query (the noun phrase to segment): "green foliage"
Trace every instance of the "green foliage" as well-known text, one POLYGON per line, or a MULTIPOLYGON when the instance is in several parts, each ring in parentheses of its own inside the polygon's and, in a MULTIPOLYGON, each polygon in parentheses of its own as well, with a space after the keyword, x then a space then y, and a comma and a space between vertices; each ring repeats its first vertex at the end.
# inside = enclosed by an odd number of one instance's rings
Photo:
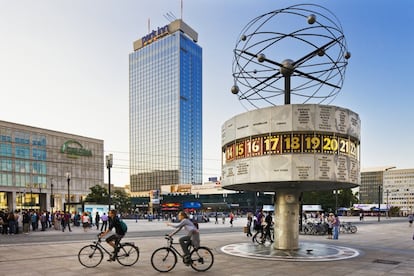
POLYGON ((118 212, 125 213, 129 211, 131 207, 131 200, 127 193, 125 191, 121 190, 115 190, 112 195, 112 203, 118 211, 118 212))
POLYGON ((336 200, 336 195, 331 191, 320 191, 304 192, 302 202, 306 205, 316 205, 316 204, 320 205, 324 211, 335 211, 335 207, 339 208, 344 207, 349 208, 354 204, 358 202, 358 198, 353 194, 351 189, 343 189, 339 191, 336 200))
POLYGON ((99 204, 108 204, 108 193, 107 189, 99 185, 96 185, 90 188, 91 192, 89 193, 85 199, 85 202, 87 202, 99 204))
MULTIPOLYGON (((118 212, 124 213, 129 211, 131 207, 131 202, 130 198, 126 192, 122 190, 111 191, 112 204, 118 212)), ((106 188, 99 185, 96 185, 90 188, 91 192, 87 196, 85 199, 85 202, 100 204, 109 204, 108 199, 109 201, 108 192, 106 188)))

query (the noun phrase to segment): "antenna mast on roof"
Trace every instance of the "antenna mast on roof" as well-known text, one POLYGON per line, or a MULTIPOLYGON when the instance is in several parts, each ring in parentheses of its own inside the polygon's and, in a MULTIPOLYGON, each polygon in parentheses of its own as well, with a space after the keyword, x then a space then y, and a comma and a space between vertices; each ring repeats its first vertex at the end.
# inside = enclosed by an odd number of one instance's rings
POLYGON ((182 21, 183 19, 183 0, 180 1, 181 3, 180 18, 182 21))
POLYGON ((176 20, 177 19, 175 15, 171 12, 167 12, 169 13, 164 14, 164 18, 171 23, 172 22, 176 20))

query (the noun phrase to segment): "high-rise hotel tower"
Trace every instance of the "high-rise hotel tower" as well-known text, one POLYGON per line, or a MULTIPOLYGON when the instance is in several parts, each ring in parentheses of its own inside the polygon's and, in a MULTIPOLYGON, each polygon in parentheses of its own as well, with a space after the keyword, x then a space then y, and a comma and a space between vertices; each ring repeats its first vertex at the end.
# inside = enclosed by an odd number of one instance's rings
POLYGON ((161 185, 184 184, 202 184, 202 48, 197 44, 198 34, 180 19, 178 19, 165 26, 156 29, 134 42, 134 51, 129 56, 129 87, 130 161, 130 184, 131 192, 141 192, 153 190, 159 190, 161 185))

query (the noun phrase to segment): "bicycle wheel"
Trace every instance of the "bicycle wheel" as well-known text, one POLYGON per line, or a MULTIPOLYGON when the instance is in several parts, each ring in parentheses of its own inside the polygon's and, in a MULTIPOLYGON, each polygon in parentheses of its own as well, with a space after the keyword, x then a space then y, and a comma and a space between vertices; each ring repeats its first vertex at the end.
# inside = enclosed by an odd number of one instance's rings
POLYGON ((350 232, 352 233, 356 233, 357 231, 357 227, 353 225, 351 225, 350 228, 350 232))
POLYGON ((190 254, 191 262, 191 266, 194 270, 202 272, 202 271, 206 271, 211 268, 214 262, 214 256, 210 249, 202 246, 197 249, 194 249, 190 254))
POLYGON ((154 269, 160 272, 167 272, 172 270, 175 266, 177 262, 177 257, 176 253, 169 248, 167 247, 163 247, 154 251, 151 257, 151 263, 154 269))
POLYGON ((121 244, 119 250, 117 254, 117 262, 124 266, 131 266, 135 264, 138 261, 139 257, 139 249, 134 244, 128 243, 123 243, 125 244, 121 244))
POLYGON ((98 266, 101 262, 103 258, 103 254, 102 250, 95 245, 88 245, 81 248, 81 249, 78 254, 78 259, 81 264, 86 267, 91 268, 98 266))
POLYGON ((263 234, 259 233, 261 232, 257 232, 253 235, 252 240, 252 242, 257 244, 261 244, 262 240, 263 234))

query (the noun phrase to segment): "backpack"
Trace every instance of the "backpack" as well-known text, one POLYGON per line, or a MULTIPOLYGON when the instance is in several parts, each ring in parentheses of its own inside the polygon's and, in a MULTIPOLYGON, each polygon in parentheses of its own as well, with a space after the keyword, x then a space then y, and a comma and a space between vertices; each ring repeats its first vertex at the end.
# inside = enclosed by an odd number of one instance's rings
POLYGON ((121 227, 123 232, 125 233, 123 234, 127 233, 128 228, 126 224, 123 220, 120 220, 121 227))

